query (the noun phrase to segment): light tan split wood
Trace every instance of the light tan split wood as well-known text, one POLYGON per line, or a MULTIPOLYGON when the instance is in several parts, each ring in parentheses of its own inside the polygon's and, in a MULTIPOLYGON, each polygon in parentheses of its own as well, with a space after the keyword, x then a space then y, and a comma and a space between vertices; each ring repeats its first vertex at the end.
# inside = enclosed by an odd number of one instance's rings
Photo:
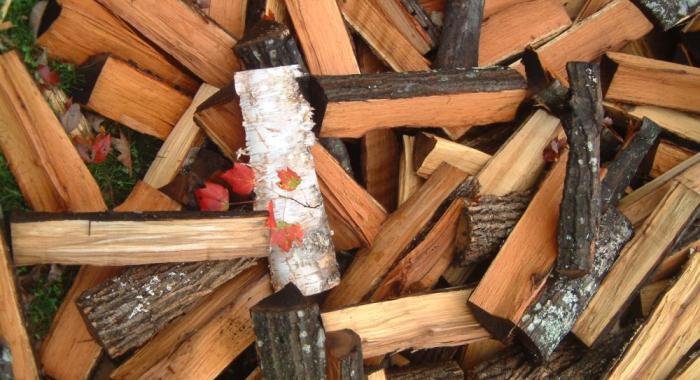
POLYGON ((414 153, 415 137, 407 135, 403 135, 402 138, 403 146, 399 168, 399 183, 398 202, 397 207, 404 203, 407 200, 420 188, 424 181, 421 177, 416 174, 414 163, 414 153))
POLYGON ((419 135, 415 139, 414 164, 416 168, 416 174, 423 178, 427 178, 443 163, 447 163, 471 175, 478 173, 491 158, 491 155, 485 153, 473 148, 440 137, 430 134, 424 133, 419 135))

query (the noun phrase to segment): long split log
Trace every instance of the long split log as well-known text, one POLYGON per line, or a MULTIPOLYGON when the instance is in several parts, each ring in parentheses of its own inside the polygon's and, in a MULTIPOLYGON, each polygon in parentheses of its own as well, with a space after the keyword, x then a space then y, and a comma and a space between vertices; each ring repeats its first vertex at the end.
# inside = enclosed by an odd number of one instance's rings
POLYGON ((430 134, 423 133, 415 137, 415 145, 413 157, 413 165, 416 169, 416 174, 424 178, 428 178, 443 162, 451 165, 462 170, 471 175, 477 174, 491 158, 492 156, 476 149, 430 134))
POLYGON ((210 0, 206 2, 206 8, 202 6, 207 15, 213 19, 219 25, 236 38, 238 39, 242 37, 245 28, 248 2, 247 0, 210 0))
POLYGON ((434 47, 437 42, 437 37, 436 28, 417 0, 391 0, 375 2, 382 10, 385 16, 391 20, 393 24, 399 31, 413 46, 417 50, 422 54, 426 54, 434 47))

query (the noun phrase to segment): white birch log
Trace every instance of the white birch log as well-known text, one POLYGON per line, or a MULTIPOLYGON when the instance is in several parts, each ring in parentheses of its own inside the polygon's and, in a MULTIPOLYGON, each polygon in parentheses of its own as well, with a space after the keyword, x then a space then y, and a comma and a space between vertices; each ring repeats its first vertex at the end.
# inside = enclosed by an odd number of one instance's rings
POLYGON ((273 287, 277 291, 291 282, 305 295, 320 293, 337 285, 340 279, 331 234, 317 181, 314 162, 308 149, 315 143, 315 137, 311 131, 314 126, 311 107, 301 94, 296 78, 302 75, 297 65, 236 72, 235 77, 235 87, 240 99, 250 163, 256 172, 255 188, 256 198, 254 210, 269 210, 269 203, 273 205, 276 227, 272 227, 269 262, 273 287), (303 238, 294 239, 288 251, 274 241, 274 228, 299 225, 303 238), (296 173, 300 178, 298 186, 292 190, 285 190, 280 185, 280 172, 288 169, 296 173))

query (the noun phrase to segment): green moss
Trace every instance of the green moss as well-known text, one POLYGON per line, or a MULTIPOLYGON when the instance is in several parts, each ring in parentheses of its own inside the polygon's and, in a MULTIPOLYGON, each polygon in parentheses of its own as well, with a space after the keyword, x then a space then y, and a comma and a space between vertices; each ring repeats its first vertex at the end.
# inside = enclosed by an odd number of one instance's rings
POLYGON ((10 170, 7 162, 3 155, 0 152, 0 206, 4 212, 17 211, 27 211, 28 208, 24 201, 23 197, 15 180, 10 170))
POLYGON ((28 325, 28 329, 33 338, 40 340, 47 334, 51 326, 53 318, 59 307, 65 294, 67 287, 64 282, 64 275, 57 280, 49 282, 46 277, 42 277, 29 291, 33 296, 27 308, 26 313, 28 325))

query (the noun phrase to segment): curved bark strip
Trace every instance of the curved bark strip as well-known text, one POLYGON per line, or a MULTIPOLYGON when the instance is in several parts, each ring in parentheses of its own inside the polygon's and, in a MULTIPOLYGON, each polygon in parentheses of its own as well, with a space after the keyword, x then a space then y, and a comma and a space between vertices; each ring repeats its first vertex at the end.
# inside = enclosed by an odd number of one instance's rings
POLYGON ((235 76, 235 86, 240 99, 250 163, 256 172, 255 190, 256 194, 255 210, 271 210, 270 226, 272 230, 269 262, 273 287, 278 291, 289 283, 294 283, 304 295, 311 295, 330 289, 339 283, 340 277, 323 202, 319 189, 313 160, 309 150, 316 142, 311 130, 314 126, 311 107, 302 96, 296 79, 302 75, 297 65, 239 72, 235 76))

